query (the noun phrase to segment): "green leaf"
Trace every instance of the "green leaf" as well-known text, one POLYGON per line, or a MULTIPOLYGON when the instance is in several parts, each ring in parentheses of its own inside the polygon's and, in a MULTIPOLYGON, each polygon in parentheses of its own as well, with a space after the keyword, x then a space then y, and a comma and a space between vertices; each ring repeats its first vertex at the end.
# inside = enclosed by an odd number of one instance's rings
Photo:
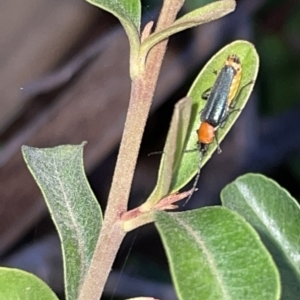
POLYGON ((275 182, 261 175, 255 174, 248 174, 239 178, 224 188, 221 194, 223 205, 235 211, 241 215, 257 230, 266 246, 273 256, 281 274, 282 286, 283 288, 282 299, 295 299, 299 296, 300 276, 300 246, 299 242, 300 232, 300 207, 296 200, 284 189, 275 182))
POLYGON ((186 212, 172 213, 156 212, 156 224, 166 250, 173 280, 179 299, 184 300, 226 299, 237 300, 263 300, 279 299, 280 293, 279 275, 270 255, 251 226, 238 215, 223 207, 210 207, 186 212))
MULTIPOLYGON (((213 85, 216 79, 214 72, 220 70, 223 66, 229 54, 236 54, 240 58, 243 71, 240 87, 242 87, 252 80, 255 81, 257 76, 258 71, 259 59, 256 51, 253 45, 246 41, 235 41, 222 49, 214 56, 209 61, 202 70, 194 82, 187 95, 192 98, 192 111, 187 138, 186 150, 195 149, 197 142, 197 136, 196 132, 200 124, 200 118, 199 113, 204 108, 206 101, 201 99, 201 94, 213 85)), ((195 152, 184 153, 178 169, 174 171, 176 175, 174 177, 171 189, 172 193, 177 191, 188 183, 196 173, 198 169, 199 157, 199 153, 195 152)), ((239 95, 236 107, 241 110, 229 115, 224 128, 218 128, 218 135, 219 141, 222 141, 241 113, 247 102, 253 89, 254 84, 250 84, 242 90, 242 91, 239 95)), ((208 161, 217 147, 215 142, 209 146, 209 148, 202 160, 202 166, 208 161)))
POLYGON ((29 169, 40 188, 45 199, 54 222, 57 228, 62 244, 62 249, 64 260, 66 299, 77 299, 78 294, 78 290, 88 268, 93 254, 100 230, 102 219, 101 211, 98 203, 94 195, 91 190, 86 178, 83 165, 83 145, 67 145, 50 148, 41 149, 25 146, 22 147, 23 156, 29 169))
POLYGON ((149 50, 155 45, 173 35, 179 32, 202 24, 207 23, 220 18, 228 14, 234 10, 236 5, 235 1, 231 0, 224 0, 211 3, 203 7, 196 9, 189 13, 176 20, 172 25, 160 31, 155 32, 145 39, 141 46, 141 52, 146 56, 149 50))
POLYGON ((141 14, 141 5, 139 0, 113 0, 115 1, 107 0, 85 0, 88 2, 98 7, 111 13, 118 18, 125 28, 130 28, 130 30, 135 30, 138 34, 140 30, 141 14))
MULTIPOLYGON (((131 73, 138 56, 140 44, 140 37, 139 39, 141 16, 141 5, 140 0, 105 0, 85 0, 88 2, 98 7, 111 13, 116 17, 117 17, 124 28, 128 37, 130 45, 130 61, 131 73)), ((132 76, 135 74, 131 74, 132 76)))
POLYGON ((182 152, 184 149, 184 144, 187 131, 188 130, 189 120, 191 113, 191 99, 187 97, 180 100, 175 106, 167 138, 162 157, 156 186, 154 190, 146 202, 151 208, 161 199, 169 193, 173 175, 173 171, 180 162, 182 152))
POLYGON ((27 299, 34 300, 58 300, 58 299, 54 292, 40 279, 34 275, 21 270, 15 269, 6 268, 0 267, 0 299, 7 300, 27 299))

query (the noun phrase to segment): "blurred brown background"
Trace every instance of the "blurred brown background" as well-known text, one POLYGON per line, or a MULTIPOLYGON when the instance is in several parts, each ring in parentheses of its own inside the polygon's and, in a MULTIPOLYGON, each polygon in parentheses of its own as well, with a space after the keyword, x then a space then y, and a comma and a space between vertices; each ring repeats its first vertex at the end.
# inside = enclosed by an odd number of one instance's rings
MULTIPOLYGON (((59 242, 41 195, 21 156, 20 147, 24 144, 37 147, 49 147, 61 144, 77 144, 88 140, 85 150, 85 166, 93 189, 104 210, 126 113, 130 90, 130 80, 128 74, 128 42, 124 32, 114 17, 80 0, 1 0, 0 5, 0 228, 0 257, 2 265, 16 266, 35 273, 51 285, 54 290, 63 298, 63 285, 59 242)), ((141 203, 149 194, 155 183, 159 157, 147 157, 148 153, 162 148, 175 102, 186 94, 194 78, 211 55, 229 42, 239 39, 247 39, 255 44, 261 57, 261 69, 254 93, 241 117, 222 145, 223 155, 215 155, 203 170, 199 184, 199 189, 189 204, 189 208, 219 203, 220 190, 239 175, 249 171, 260 171, 276 179, 295 196, 299 196, 300 168, 300 108, 299 104, 300 76, 300 27, 300 4, 296 1, 277 1, 239 0, 235 12, 222 19, 176 35, 171 39, 160 77, 150 119, 147 126, 132 191, 131 207, 141 203)), ((106 295, 126 297, 144 295, 150 295, 165 299, 175 299, 163 251, 153 225, 140 229, 136 239, 136 233, 130 234, 120 252, 106 290, 106 295), (122 267, 127 253, 133 243, 133 247, 125 268, 122 267), (122 269, 122 276, 117 274, 122 269)), ((143 1, 144 22, 156 19, 161 1, 143 1)), ((208 1, 187 1, 182 14, 208 1)))

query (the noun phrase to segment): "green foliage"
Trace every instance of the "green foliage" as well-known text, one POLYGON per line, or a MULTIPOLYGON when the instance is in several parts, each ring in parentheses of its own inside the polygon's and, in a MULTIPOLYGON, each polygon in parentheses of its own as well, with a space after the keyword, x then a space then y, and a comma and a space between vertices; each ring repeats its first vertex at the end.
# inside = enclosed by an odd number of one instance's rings
MULTIPOLYGON (((284 191, 274 183, 264 178, 252 175, 242 178, 225 188, 221 195, 225 207, 213 207, 178 213, 156 212, 139 210, 142 206, 132 211, 123 219, 125 212, 118 210, 119 204, 109 206, 115 209, 105 220, 114 215, 109 222, 124 234, 124 222, 136 220, 146 211, 153 220, 153 216, 167 252, 173 279, 179 298, 186 300, 200 299, 273 300, 279 299, 281 291, 279 274, 270 252, 274 258, 281 273, 284 299, 294 299, 299 285, 300 271, 297 248, 299 233, 299 205, 284 191)), ((100 269, 97 265, 97 260, 112 261, 114 255, 101 257, 102 252, 96 251, 97 259, 92 259, 102 223, 102 216, 100 208, 87 182, 83 166, 83 144, 78 146, 61 146, 53 148, 41 149, 23 146, 22 151, 27 165, 43 194, 61 239, 64 262, 66 294, 67 300, 84 299, 86 292, 96 285, 98 279, 94 275, 100 269), (96 260, 94 268, 88 268, 96 260)), ((185 150, 195 149, 197 140, 196 131, 200 124, 199 113, 207 103, 201 99, 202 93, 213 85, 216 78, 214 73, 223 67, 228 55, 235 54, 239 56, 243 70, 240 88, 257 78, 259 58, 253 45, 245 41, 237 41, 220 50, 205 66, 199 74, 186 97, 176 104, 160 167, 157 184, 153 192, 146 202, 152 208, 165 196, 176 192, 187 184, 197 172, 199 152, 185 153, 185 150)), ((139 92, 152 84, 145 73, 148 54, 153 47, 173 34, 191 27, 217 19, 235 9, 235 0, 216 1, 201 8, 197 8, 159 30, 153 30, 144 36, 142 43, 140 35, 141 8, 139 0, 120 1, 98 0, 86 0, 94 5, 110 12, 119 19, 128 36, 131 48, 130 69, 135 86, 141 83, 141 90, 135 90, 137 97, 139 92)), ((218 129, 218 138, 222 141, 242 111, 230 115, 224 127, 218 129)), ((254 85, 250 84, 239 95, 237 107, 242 110, 246 104, 254 85)), ((212 143, 202 161, 202 166, 208 161, 217 147, 216 143, 212 143)), ((112 246, 117 251, 121 239, 109 246, 98 243, 97 247, 107 250, 112 246)), ((109 226, 103 226, 107 231, 100 237, 107 236, 113 240, 114 236, 108 235, 109 226)), ((93 299, 98 299, 101 288, 92 293, 93 299)), ((176 13, 184 1, 178 1, 176 13)), ((45 291, 46 298, 39 297, 35 299, 57 299, 48 297, 45 291)), ((101 277, 104 286, 105 275, 101 277)), ((109 273, 110 268, 106 268, 105 272, 109 273)), ((141 225, 147 222, 142 219, 141 225)))
MULTIPOLYGON (((201 96, 204 91, 211 87, 216 79, 215 70, 220 70, 223 66, 229 54, 237 54, 241 60, 243 71, 240 87, 256 79, 259 61, 257 53, 253 45, 245 41, 236 41, 223 48, 214 56, 210 60, 204 67, 195 80, 186 97, 177 104, 175 108, 161 162, 158 180, 154 191, 151 195, 147 202, 156 204, 163 196, 176 192, 183 187, 193 178, 197 171, 198 167, 199 151, 184 153, 185 150, 196 149, 197 137, 196 131, 199 127, 200 122, 199 113, 204 107, 207 101, 202 100, 201 96), (169 181, 172 177, 172 182, 169 181)), ((229 116, 224 128, 218 128, 218 134, 219 142, 223 140, 225 136, 233 125, 242 111, 233 113, 229 116)), ((254 84, 251 84, 242 91, 238 99, 237 108, 243 109, 248 100, 254 84)), ((202 161, 202 166, 207 162, 217 147, 215 141, 210 147, 202 161)))
POLYGON ((22 147, 23 156, 29 169, 40 188, 57 229, 61 239, 64 264, 66 295, 66 299, 77 299, 78 293, 78 289, 85 275, 90 263, 101 227, 102 217, 99 205, 89 186, 84 172, 83 161, 83 148, 84 144, 76 146, 69 145, 50 148, 41 149, 25 146, 22 147))
POLYGON ((152 34, 142 43, 141 52, 146 53, 155 45, 165 39, 179 32, 195 26, 210 22, 219 18, 226 15, 234 10, 236 5, 235 1, 228 0, 226 1, 217 1, 196 9, 184 15, 178 19, 170 26, 160 31, 157 31, 152 34))
POLYGON ((255 174, 248 174, 239 178, 225 188, 222 192, 222 199, 223 205, 235 211, 245 218, 257 231, 268 249, 272 255, 279 269, 281 276, 283 291, 282 299, 295 299, 296 295, 299 295, 300 277, 300 262, 299 258, 300 248, 299 242, 300 230, 300 207, 296 200, 292 198, 290 194, 275 182, 261 175, 255 174))
POLYGON ((135 72, 136 72, 133 64, 137 62, 140 45, 140 34, 141 12, 141 5, 140 0, 112 0, 85 0, 88 2, 98 7, 111 13, 116 17, 117 17, 124 28, 128 37, 130 45, 130 72, 132 77, 136 76, 135 72))
POLYGON ((140 32, 141 12, 141 5, 139 0, 125 0, 127 1, 117 0, 112 1, 110 0, 85 0, 88 2, 98 7, 111 13, 116 17, 117 17, 127 32, 127 29, 130 34, 136 35, 140 32))
POLYGON ((32 300, 58 300, 55 294, 44 282, 34 275, 21 270, 0 267, 0 299, 3 300, 29 299, 32 300))
MULTIPOLYGON (((237 41, 228 45, 222 49, 212 57, 202 70, 194 82, 187 95, 192 98, 192 111, 187 139, 186 147, 183 151, 187 149, 196 149, 197 137, 196 131, 199 127, 200 122, 199 113, 204 108, 206 101, 202 100, 201 96, 203 92, 212 86, 216 79, 214 71, 219 70, 223 67, 228 55, 235 54, 239 56, 243 69, 242 78, 240 86, 241 87, 253 80, 255 81, 257 76, 259 64, 259 59, 256 50, 252 44, 246 41, 237 41)), ((175 172, 174 180, 172 184, 172 191, 177 191, 189 182, 197 172, 198 166, 199 155, 196 151, 191 153, 184 153, 179 168, 173 172, 175 172)), ((235 122, 245 106, 249 98, 255 84, 251 84, 244 89, 239 96, 236 108, 242 109, 239 111, 234 113, 229 116, 224 127, 218 129, 218 135, 219 141, 222 141, 235 122)), ((208 151, 202 160, 202 167, 208 161, 217 147, 215 142, 210 146, 208 151)))
POLYGON ((279 275, 271 257, 256 233, 248 223, 236 214, 225 208, 219 207, 209 207, 186 212, 172 213, 156 212, 156 224, 166 250, 173 279, 179 299, 183 300, 214 299, 258 300, 279 299, 280 291, 279 275))
POLYGON ((147 201, 150 207, 154 206, 157 202, 169 193, 173 177, 173 169, 179 168, 180 159, 182 155, 182 149, 184 149, 184 145, 189 123, 191 112, 191 99, 187 97, 180 100, 175 106, 167 138, 164 149, 164 154, 161 161, 157 182, 154 190, 150 196, 147 201))

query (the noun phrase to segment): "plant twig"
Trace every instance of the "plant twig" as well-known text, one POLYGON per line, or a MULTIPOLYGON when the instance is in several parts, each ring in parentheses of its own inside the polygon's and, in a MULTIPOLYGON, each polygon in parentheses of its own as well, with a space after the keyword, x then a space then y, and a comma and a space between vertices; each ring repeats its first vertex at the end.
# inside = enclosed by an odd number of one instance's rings
MULTIPOLYGON (((167 40, 153 47, 149 53, 146 66, 146 71, 132 82, 131 95, 123 134, 116 166, 103 223, 101 231, 91 263, 80 291, 79 300, 98 300, 101 295, 115 257, 121 243, 125 235, 125 233, 121 226, 120 215, 126 211, 131 186, 137 159, 144 128, 147 120, 158 76, 166 48, 167 40)), ((175 19, 178 12, 183 4, 183 0, 165 0, 157 25, 156 30, 160 30, 172 24, 175 19)))

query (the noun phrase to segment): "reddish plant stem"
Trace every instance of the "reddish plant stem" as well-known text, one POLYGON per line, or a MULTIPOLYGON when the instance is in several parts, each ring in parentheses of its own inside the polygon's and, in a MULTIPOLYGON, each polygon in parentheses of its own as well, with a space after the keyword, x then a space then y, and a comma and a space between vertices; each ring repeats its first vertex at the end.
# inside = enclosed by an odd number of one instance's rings
MULTIPOLYGON (((116 166, 104 219, 100 234, 89 270, 88 270, 80 292, 79 300, 98 300, 102 293, 106 281, 111 269, 116 254, 125 235, 125 233, 121 226, 120 215, 127 210, 127 205, 133 177, 143 132, 149 112, 159 72, 166 48, 167 40, 153 47, 149 54, 147 59, 146 70, 141 76, 133 81, 128 111, 116 166)), ((183 4, 183 0, 165 0, 157 25, 157 31, 170 25, 175 20, 177 13, 183 4)))

